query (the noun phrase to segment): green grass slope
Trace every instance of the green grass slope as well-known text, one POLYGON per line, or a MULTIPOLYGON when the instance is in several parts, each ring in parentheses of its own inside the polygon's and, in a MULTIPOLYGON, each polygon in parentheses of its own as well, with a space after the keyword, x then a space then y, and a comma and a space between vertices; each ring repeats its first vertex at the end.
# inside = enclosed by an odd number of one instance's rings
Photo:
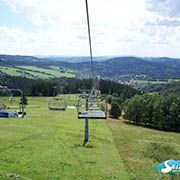
POLYGON ((168 175, 163 175, 155 170, 155 166, 164 161, 169 159, 180 160, 180 133, 175 133, 159 131, 127 124, 124 122, 117 120, 108 120, 108 124, 112 132, 114 139, 116 145, 120 155, 122 158, 127 171, 129 172, 130 179, 143 180, 157 180, 180 179, 180 176, 175 177, 171 177, 168 175))
POLYGON ((120 179, 128 180, 129 178, 124 166, 123 162, 114 142, 111 131, 107 125, 106 121, 91 121, 90 126, 91 142, 85 147, 82 146, 84 124, 84 120, 78 120, 76 116, 76 109, 69 109, 65 112, 53 111, 49 111, 47 108, 48 98, 29 98, 29 105, 39 105, 42 107, 35 109, 27 109, 27 117, 23 119, 0 119, 0 180, 15 179, 16 175, 19 175, 19 179, 23 179, 27 180, 32 179, 48 180, 65 179, 69 180, 74 179, 83 180, 90 179, 94 180, 95 179, 120 179))
MULTIPOLYGON (((107 121, 94 120, 90 121, 90 141, 85 148, 82 145, 83 139, 84 121, 77 119, 76 109, 69 109, 66 111, 49 111, 47 107, 49 98, 39 97, 29 98, 29 106, 34 105, 40 105, 40 108, 26 108, 27 116, 23 119, 0 119, 0 180, 19 179, 27 180, 32 179, 48 180, 65 179, 69 180, 74 179, 81 180, 103 180, 107 179, 128 180, 160 180, 179 179, 180 177, 171 177, 168 175, 163 175, 159 172, 155 170, 155 166, 161 162, 168 159, 178 160, 180 157, 180 134, 176 133, 159 131, 146 128, 140 127, 125 123, 124 121, 108 119, 107 121)), ((0 98, 1 100, 5 101, 7 106, 10 106, 6 98, 0 98)), ((17 106, 17 102, 13 102, 12 106, 17 106)), ((69 94, 64 97, 69 100, 69 94)), ((71 99, 76 98, 72 95, 71 99)))
POLYGON ((0 66, 0 71, 3 73, 13 76, 21 76, 22 73, 16 71, 17 69, 13 67, 0 66))

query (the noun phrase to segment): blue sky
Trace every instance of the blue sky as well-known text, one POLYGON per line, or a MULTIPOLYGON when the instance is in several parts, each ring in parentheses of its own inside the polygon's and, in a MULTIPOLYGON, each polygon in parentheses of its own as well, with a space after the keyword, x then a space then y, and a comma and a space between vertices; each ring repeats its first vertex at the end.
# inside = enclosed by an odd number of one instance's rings
POLYGON ((24 15, 23 17, 22 14, 13 12, 11 8, 5 3, 2 1, 0 5, 0 26, 5 26, 11 28, 16 27, 21 28, 26 31, 27 27, 32 28, 34 27, 29 23, 28 23, 27 19, 24 15))
MULTIPOLYGON (((93 52, 95 56, 126 56, 130 55, 147 57, 150 56, 159 56, 180 57, 180 42, 180 0, 138 0, 134 1, 130 0, 89 0, 89 6, 93 48, 93 52)), ((0 0, 0 53, 3 54, 40 55, 50 55, 83 56, 89 54, 88 43, 85 8, 85 0, 0 0)))

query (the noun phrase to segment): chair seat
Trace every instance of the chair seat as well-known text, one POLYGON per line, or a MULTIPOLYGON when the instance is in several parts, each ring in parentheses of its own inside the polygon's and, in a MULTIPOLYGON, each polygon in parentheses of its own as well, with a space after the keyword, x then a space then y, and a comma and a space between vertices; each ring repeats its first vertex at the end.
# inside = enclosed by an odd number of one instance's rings
POLYGON ((49 110, 55 110, 59 111, 57 110, 62 111, 67 109, 65 107, 59 108, 57 108, 49 107, 49 110))
POLYGON ((97 112, 94 112, 88 111, 86 112, 79 112, 78 114, 78 118, 81 119, 87 118, 92 119, 106 119, 107 118, 106 113, 101 111, 97 112))
POLYGON ((88 109, 93 110, 99 110, 99 107, 91 107, 88 109))

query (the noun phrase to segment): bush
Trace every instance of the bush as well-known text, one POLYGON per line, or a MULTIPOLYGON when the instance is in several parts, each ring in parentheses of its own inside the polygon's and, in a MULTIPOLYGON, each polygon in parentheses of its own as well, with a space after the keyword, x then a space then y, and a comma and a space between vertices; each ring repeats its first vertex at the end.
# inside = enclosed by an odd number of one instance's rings
POLYGON ((121 115, 122 110, 121 109, 121 108, 118 103, 113 101, 111 104, 111 108, 109 114, 110 112, 111 117, 116 118, 118 119, 121 115))

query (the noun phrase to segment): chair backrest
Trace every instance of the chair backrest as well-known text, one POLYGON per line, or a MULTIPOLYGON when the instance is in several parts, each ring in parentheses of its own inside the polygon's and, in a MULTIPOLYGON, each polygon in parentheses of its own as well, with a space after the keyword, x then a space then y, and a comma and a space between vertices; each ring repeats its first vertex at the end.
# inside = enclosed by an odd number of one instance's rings
POLYGON ((80 95, 80 100, 79 98, 78 104, 82 104, 84 105, 80 107, 80 106, 77 107, 78 117, 80 119, 86 118, 93 119, 105 119, 107 118, 107 114, 108 110, 107 109, 107 102, 105 98, 102 98, 99 96, 92 94, 90 94, 84 93, 80 95), (103 108, 102 109, 102 104, 104 104, 103 108))
POLYGON ((66 109, 67 105, 65 99, 56 97, 55 97, 51 99, 50 99, 48 103, 48 108, 51 109, 55 109, 53 110, 58 109, 56 110, 61 109, 66 109))

